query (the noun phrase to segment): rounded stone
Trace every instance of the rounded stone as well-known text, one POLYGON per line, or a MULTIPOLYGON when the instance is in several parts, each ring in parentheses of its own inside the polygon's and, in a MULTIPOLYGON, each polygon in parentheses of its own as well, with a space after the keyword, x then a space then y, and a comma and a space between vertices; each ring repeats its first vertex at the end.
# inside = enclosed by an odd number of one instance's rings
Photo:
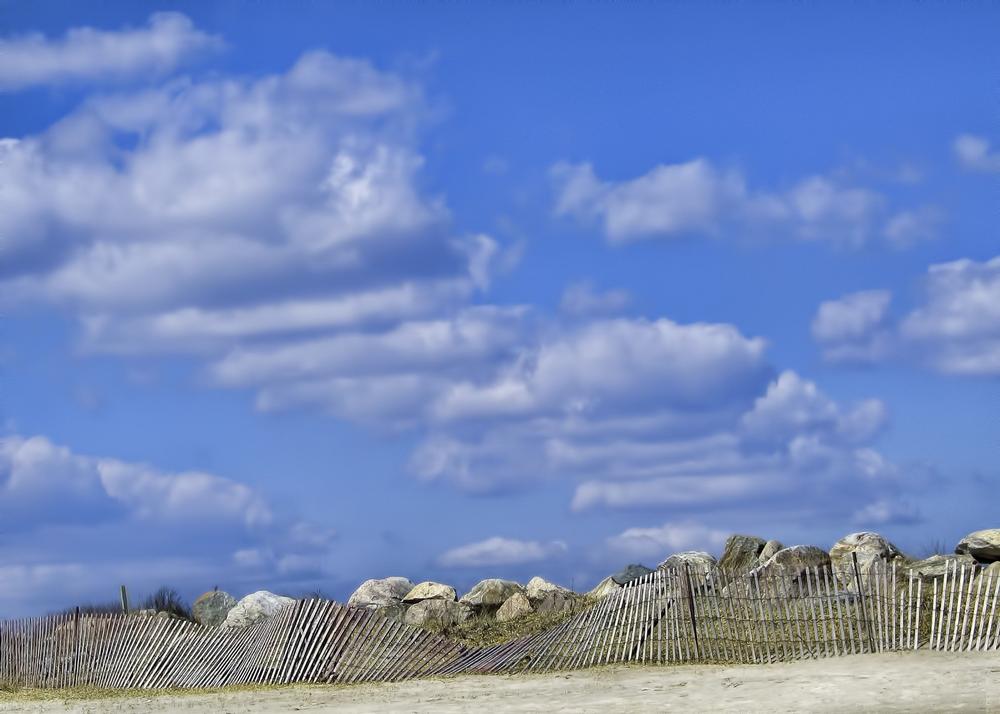
POLYGON ((515 592, 512 596, 507 599, 498 610, 496 614, 496 620, 499 622, 507 622, 521 618, 532 613, 533 611, 532 605, 525 594, 521 592, 515 592))
POLYGON ((221 627, 225 629, 243 628, 270 617, 285 607, 296 602, 293 598, 277 595, 268 591, 257 591, 241 599, 228 613, 221 627))
POLYGON ((402 599, 402 603, 411 604, 430 599, 456 600, 457 593, 454 587, 431 581, 425 581, 414 586, 402 599))
POLYGON ((955 549, 956 554, 966 554, 970 555, 980 562, 985 563, 1000 561, 1000 529, 984 529, 969 534, 960 540, 955 549))
POLYGON ((404 624, 427 629, 442 629, 459 624, 469 619, 473 613, 471 608, 463 603, 439 598, 420 600, 408 608, 403 618, 404 624))
POLYGON ((236 599, 227 592, 219 590, 212 590, 201 595, 193 602, 192 613, 195 621, 206 627, 215 627, 220 625, 225 621, 228 614, 237 604, 236 599))
POLYGON ((462 597, 460 601, 478 611, 483 610, 487 611, 499 608, 514 593, 524 593, 524 588, 516 582, 507 580, 493 578, 481 581, 462 597))

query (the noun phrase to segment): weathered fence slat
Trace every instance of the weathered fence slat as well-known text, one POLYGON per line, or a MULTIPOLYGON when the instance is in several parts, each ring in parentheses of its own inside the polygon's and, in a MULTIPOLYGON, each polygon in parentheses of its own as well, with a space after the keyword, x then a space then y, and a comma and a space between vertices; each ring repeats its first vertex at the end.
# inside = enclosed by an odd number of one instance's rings
POLYGON ((319 599, 299 601, 266 620, 242 629, 206 628, 187 621, 129 614, 89 615, 73 611, 54 616, 0 622, 0 685, 55 688, 84 685, 106 688, 216 687, 242 684, 391 681, 441 674, 569 670, 614 662, 761 662, 926 648, 951 651, 991 650, 1000 647, 1000 621, 997 616, 1000 578, 973 565, 949 563, 942 578, 933 580, 925 605, 924 579, 909 571, 904 576, 896 565, 867 564, 864 577, 854 556, 846 570, 814 566, 791 572, 704 572, 689 565, 652 571, 579 611, 574 609, 558 624, 542 632, 487 647, 467 648, 449 639, 378 614, 319 599), (928 630, 922 633, 920 624, 930 617, 928 630))

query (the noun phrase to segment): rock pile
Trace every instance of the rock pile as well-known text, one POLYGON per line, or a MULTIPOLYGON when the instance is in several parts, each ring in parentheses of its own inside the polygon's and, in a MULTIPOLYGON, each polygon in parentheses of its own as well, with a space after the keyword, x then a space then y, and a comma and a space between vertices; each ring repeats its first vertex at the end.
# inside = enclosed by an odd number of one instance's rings
MULTIPOLYGON (((863 581, 877 565, 896 565, 928 582, 942 577, 957 566, 978 566, 979 572, 1000 576, 1000 528, 974 531, 960 540, 953 554, 938 554, 919 560, 907 557, 900 549, 879 533, 864 531, 847 534, 826 551, 811 545, 784 546, 781 542, 739 533, 728 538, 719 560, 705 551, 684 551, 669 555, 659 565, 657 570, 680 571, 691 577, 694 584, 712 589, 720 584, 719 571, 725 571, 726 578, 745 582, 777 575, 795 580, 817 567, 836 577, 840 586, 848 591, 856 590, 858 576, 863 581)), ((365 580, 350 597, 347 605, 379 612, 413 626, 439 630, 455 626, 474 618, 492 618, 505 624, 534 614, 572 612, 586 602, 601 599, 656 571, 639 564, 630 564, 602 580, 593 590, 583 595, 535 576, 525 585, 509 580, 493 578, 480 581, 460 598, 454 586, 427 580, 416 585, 404 576, 365 580)), ((192 611, 194 620, 208 627, 241 628, 265 619, 296 600, 266 591, 254 592, 238 601, 225 591, 212 590, 195 599, 192 611)), ((165 615, 151 610, 149 616, 165 615)))

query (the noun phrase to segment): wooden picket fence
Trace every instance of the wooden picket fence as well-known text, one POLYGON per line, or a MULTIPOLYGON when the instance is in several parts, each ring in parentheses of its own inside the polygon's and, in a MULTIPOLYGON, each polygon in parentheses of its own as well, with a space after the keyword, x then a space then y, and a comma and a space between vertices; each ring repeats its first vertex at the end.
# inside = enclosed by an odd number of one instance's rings
POLYGON ((489 647, 469 648, 445 637, 367 611, 324 600, 300 600, 273 617, 240 630, 206 628, 188 621, 135 615, 65 615, 0 622, 0 685, 10 687, 195 688, 303 682, 348 683, 398 680, 463 673, 546 672, 617 663, 757 663, 907 649, 983 650, 1000 648, 1000 620, 997 616, 1000 579, 973 566, 954 566, 931 585, 895 567, 874 566, 863 575, 856 562, 843 569, 811 568, 796 574, 701 572, 691 568, 660 570, 632 582, 546 631, 489 647))

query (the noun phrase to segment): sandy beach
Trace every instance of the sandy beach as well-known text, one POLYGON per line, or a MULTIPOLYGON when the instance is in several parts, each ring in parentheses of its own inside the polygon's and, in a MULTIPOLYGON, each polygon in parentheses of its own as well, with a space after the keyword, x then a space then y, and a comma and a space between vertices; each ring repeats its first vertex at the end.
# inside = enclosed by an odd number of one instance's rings
POLYGON ((262 691, 241 691, 103 699, 48 699, 40 702, 18 694, 0 694, 0 712, 67 712, 95 714, 106 712, 268 713, 294 711, 323 712, 613 712, 662 711, 787 712, 796 711, 833 712, 1000 711, 1000 653, 945 653, 925 652, 854 656, 756 666, 711 666, 707 665, 610 667, 562 674, 507 676, 469 676, 425 681, 348 687, 298 686, 262 691))

